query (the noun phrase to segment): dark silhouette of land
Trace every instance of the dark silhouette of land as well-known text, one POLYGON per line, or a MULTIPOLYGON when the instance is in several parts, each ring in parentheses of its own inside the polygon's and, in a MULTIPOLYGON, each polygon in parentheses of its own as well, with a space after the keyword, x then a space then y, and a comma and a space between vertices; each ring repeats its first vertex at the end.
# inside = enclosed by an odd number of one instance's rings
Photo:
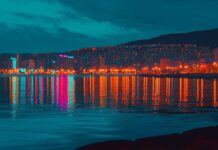
POLYGON ((78 150, 217 150, 218 148, 218 126, 213 126, 215 127, 208 127, 190 130, 182 133, 153 137, 148 138, 138 139, 134 141, 124 140, 120 140, 112 141, 97 143, 85 146, 77 149, 78 150))
POLYGON ((171 34, 165 35, 146 40, 142 40, 134 41, 124 44, 125 45, 129 45, 129 46, 134 45, 138 45, 157 44, 195 44, 204 46, 208 46, 212 48, 214 48, 218 47, 218 29, 212 29, 214 30, 198 31, 186 33, 171 34))

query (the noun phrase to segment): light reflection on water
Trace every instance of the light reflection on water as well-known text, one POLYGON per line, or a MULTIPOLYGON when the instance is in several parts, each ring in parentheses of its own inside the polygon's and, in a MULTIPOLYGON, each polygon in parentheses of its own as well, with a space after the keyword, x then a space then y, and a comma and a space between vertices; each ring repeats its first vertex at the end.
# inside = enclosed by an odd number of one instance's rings
POLYGON ((217 96, 218 84, 217 79, 198 79, 176 78, 157 78, 133 76, 8 76, 1 76, 0 81, 0 149, 15 149, 13 148, 32 149, 72 149, 85 144, 100 141, 116 139, 134 139, 142 137, 179 132, 193 128, 212 125, 216 125, 218 121, 217 106, 217 96))

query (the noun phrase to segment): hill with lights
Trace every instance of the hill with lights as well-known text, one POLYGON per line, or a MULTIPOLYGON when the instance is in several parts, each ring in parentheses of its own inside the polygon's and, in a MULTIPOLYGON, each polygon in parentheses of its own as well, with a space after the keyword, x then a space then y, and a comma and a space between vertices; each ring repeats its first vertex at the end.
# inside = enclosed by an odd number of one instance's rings
POLYGON ((195 44, 203 46, 208 46, 212 48, 214 48, 218 47, 218 29, 214 29, 212 30, 198 31, 186 33, 172 34, 164 35, 157 37, 151 39, 134 41, 128 43, 122 44, 125 45, 130 45, 128 46, 135 45, 140 45, 159 44, 195 44))

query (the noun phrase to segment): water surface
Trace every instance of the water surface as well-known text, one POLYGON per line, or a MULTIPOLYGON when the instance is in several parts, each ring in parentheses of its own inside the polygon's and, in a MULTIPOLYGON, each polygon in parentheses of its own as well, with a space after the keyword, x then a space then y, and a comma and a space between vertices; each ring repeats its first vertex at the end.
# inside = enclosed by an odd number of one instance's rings
POLYGON ((194 128, 214 125, 218 125, 218 114, 217 110, 218 102, 218 79, 197 79, 175 78, 157 78, 133 76, 0 76, 0 149, 35 149, 39 150, 50 149, 74 149, 85 144, 107 140, 126 139, 133 140, 139 138, 180 132, 194 128))

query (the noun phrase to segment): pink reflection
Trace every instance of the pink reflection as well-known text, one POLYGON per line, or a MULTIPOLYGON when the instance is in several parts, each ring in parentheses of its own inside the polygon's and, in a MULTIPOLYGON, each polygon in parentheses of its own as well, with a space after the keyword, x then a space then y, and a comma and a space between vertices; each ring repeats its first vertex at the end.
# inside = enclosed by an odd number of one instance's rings
POLYGON ((68 104, 68 77, 66 76, 61 76, 59 82, 60 93, 59 96, 59 102, 60 106, 67 106, 68 104))

